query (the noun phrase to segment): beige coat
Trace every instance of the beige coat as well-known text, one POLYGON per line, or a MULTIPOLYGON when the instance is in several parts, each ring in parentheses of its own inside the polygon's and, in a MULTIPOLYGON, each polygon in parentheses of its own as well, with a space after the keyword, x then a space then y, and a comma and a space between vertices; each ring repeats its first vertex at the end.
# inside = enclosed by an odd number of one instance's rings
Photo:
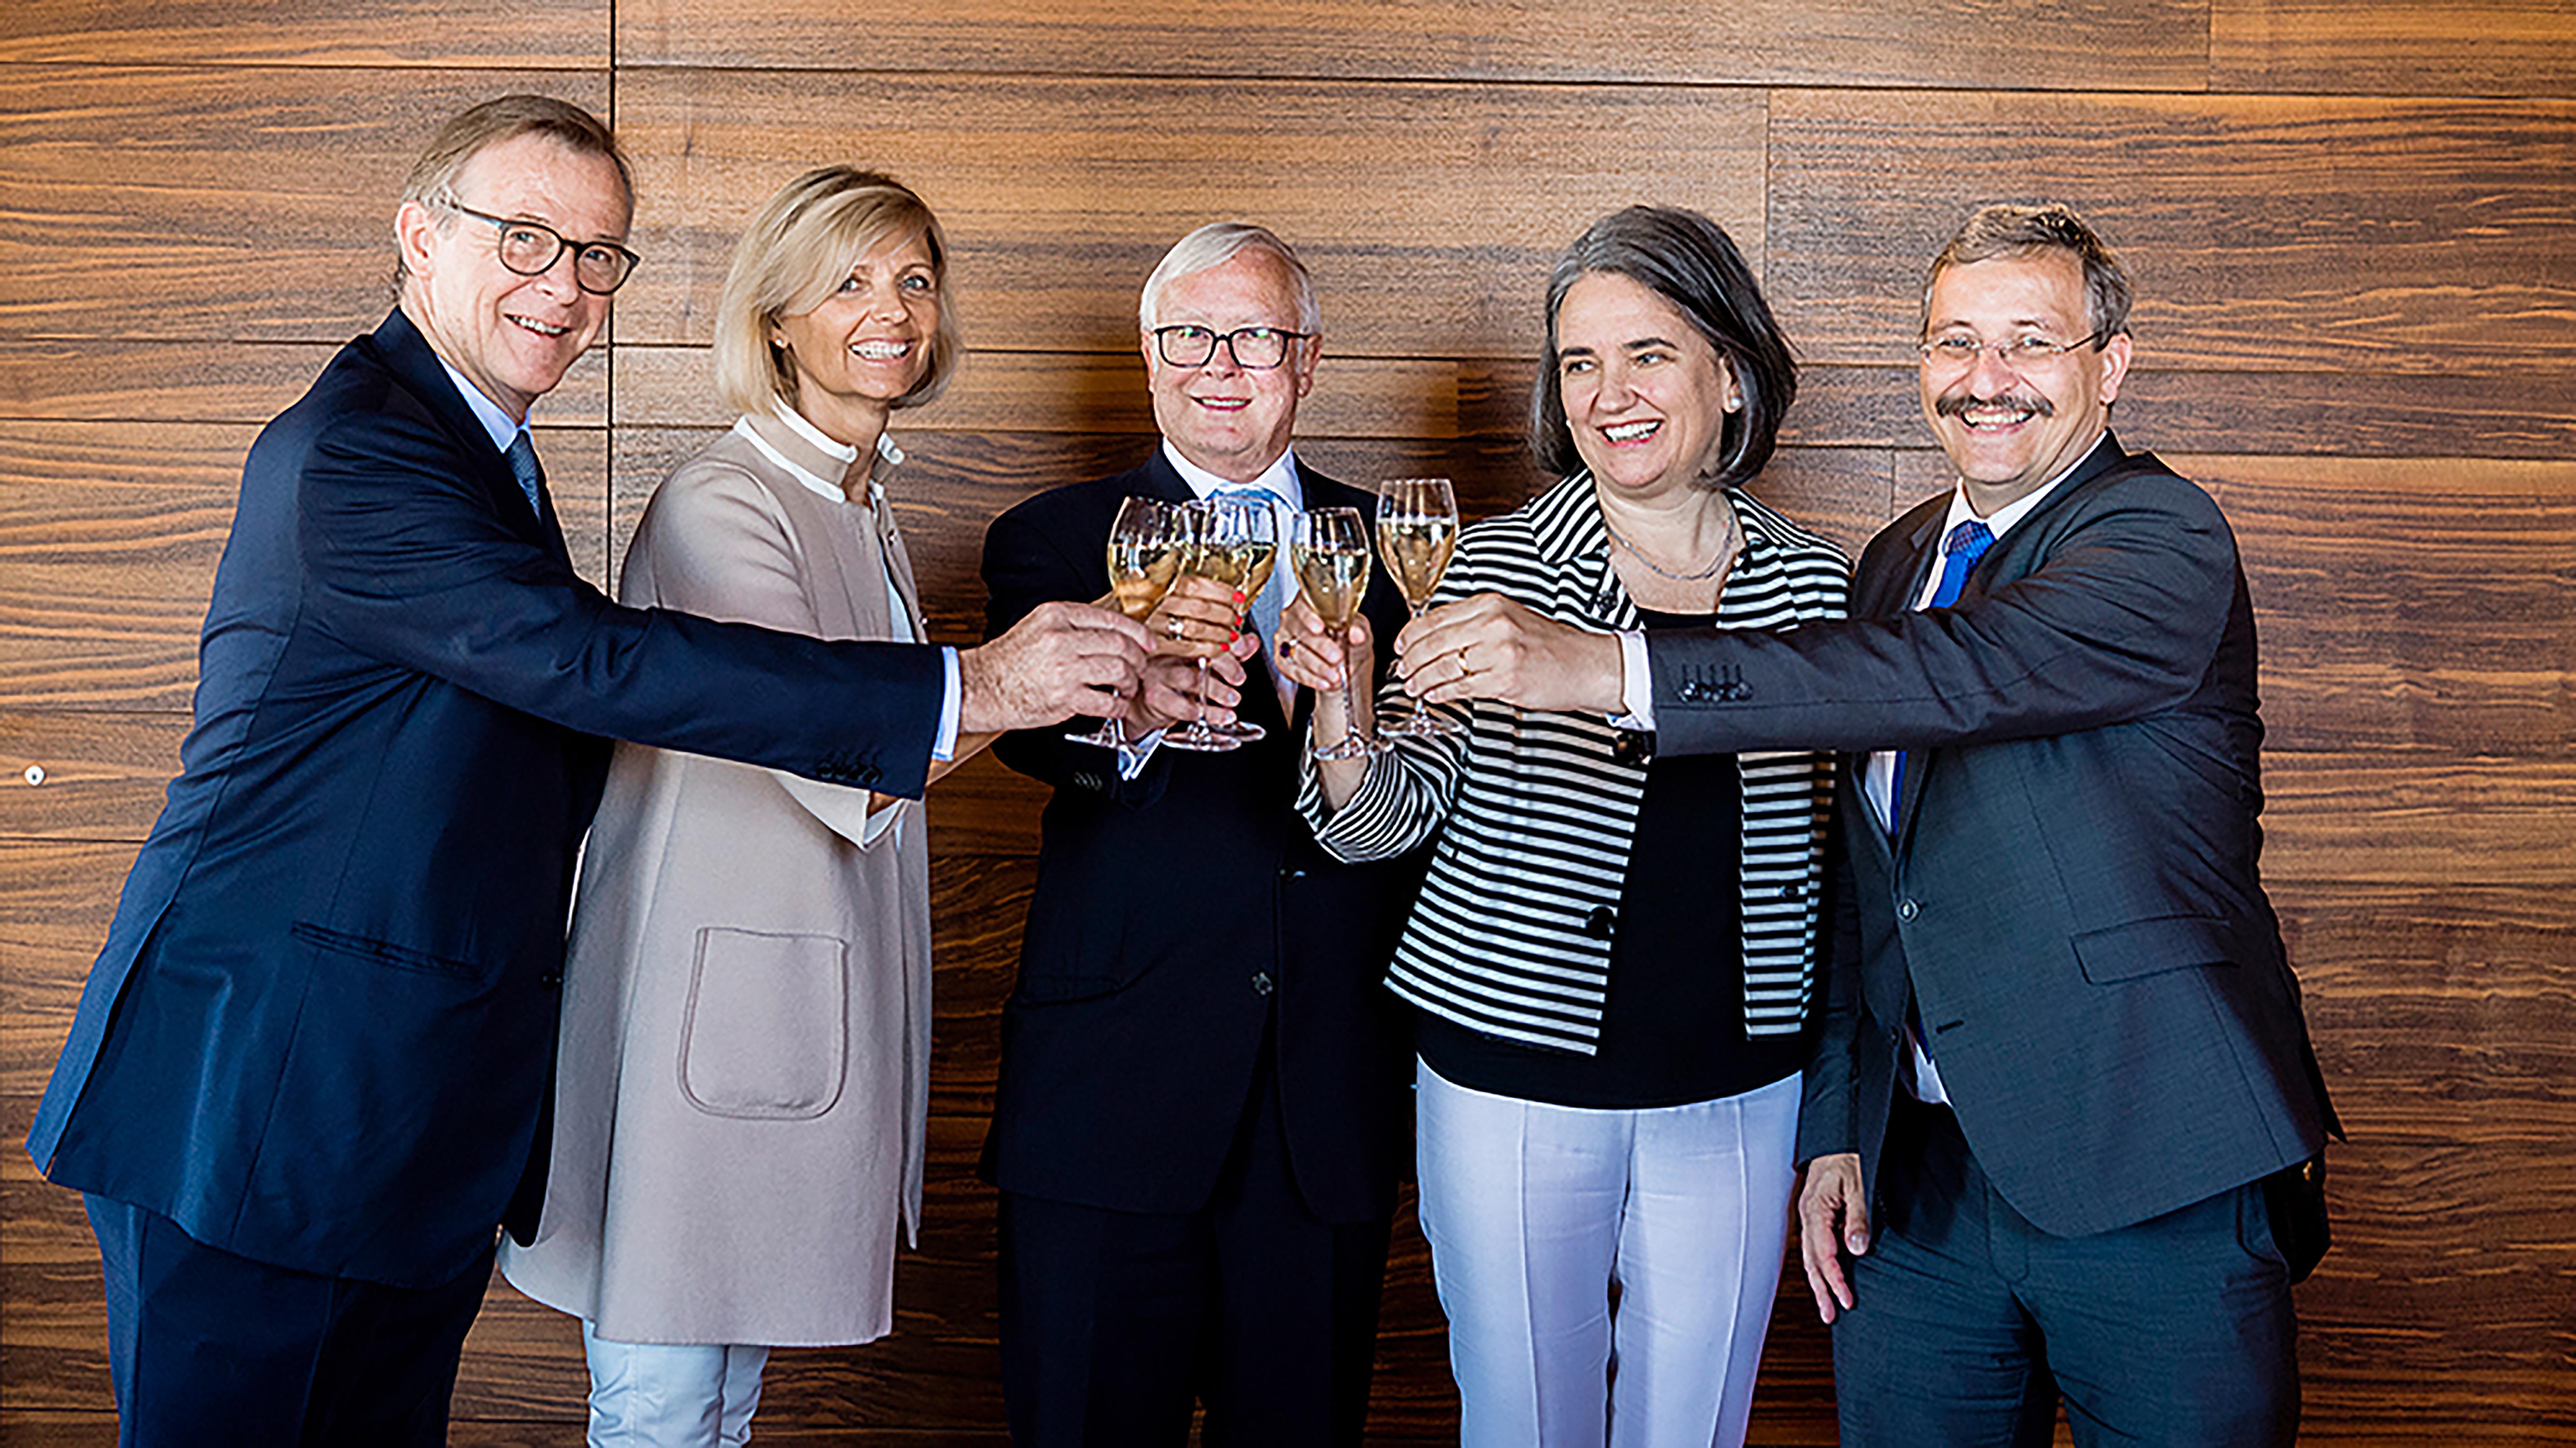
MULTIPOLYGON (((889 1331, 896 1229, 918 1229, 931 1010, 926 827, 917 802, 868 818, 866 793, 716 759, 620 744, 585 852, 567 962, 548 1194, 537 1241, 503 1252, 506 1277, 529 1297, 593 1321, 600 1335, 618 1341, 792 1345, 863 1343, 889 1331)), ((820 481, 840 482, 844 466, 777 418, 748 419, 678 468, 649 503, 624 566, 621 599, 836 639, 916 639, 919 611, 910 564, 874 478, 856 503, 825 498, 761 446, 820 481), (895 619, 886 588, 888 567, 912 618, 895 619)))

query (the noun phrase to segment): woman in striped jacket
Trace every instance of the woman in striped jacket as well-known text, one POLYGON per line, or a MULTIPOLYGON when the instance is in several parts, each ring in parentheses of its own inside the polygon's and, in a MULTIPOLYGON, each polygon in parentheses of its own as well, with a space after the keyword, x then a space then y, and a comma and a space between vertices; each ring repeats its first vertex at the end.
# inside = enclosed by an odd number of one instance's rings
MULTIPOLYGON (((1479 704, 1445 709, 1465 730, 1362 760, 1312 762, 1301 804, 1324 847, 1345 860, 1384 859, 1436 838, 1431 870, 1397 952, 1388 984, 1417 1010, 1420 1211, 1450 1332, 1467 1446, 1739 1444, 1783 1253, 1808 1005, 1816 979, 1833 772, 1829 756, 1803 753, 1657 759, 1649 737, 1599 717, 1479 704)), ((1531 412, 1538 459, 1563 481, 1512 513, 1468 527, 1438 594, 1444 601, 1489 592, 1556 619, 1602 631, 1659 627, 1788 628, 1843 613, 1849 563, 1840 552, 1740 490, 1764 465, 1795 388, 1795 366, 1748 269, 1722 228, 1691 211, 1631 208, 1597 222, 1557 262, 1547 292, 1547 348, 1531 412)), ((1348 735, 1337 682, 1373 645, 1362 624, 1335 639, 1301 603, 1284 629, 1283 668, 1316 691, 1312 745, 1348 735)), ((1410 708, 1392 680, 1375 711, 1391 718, 1410 708)))

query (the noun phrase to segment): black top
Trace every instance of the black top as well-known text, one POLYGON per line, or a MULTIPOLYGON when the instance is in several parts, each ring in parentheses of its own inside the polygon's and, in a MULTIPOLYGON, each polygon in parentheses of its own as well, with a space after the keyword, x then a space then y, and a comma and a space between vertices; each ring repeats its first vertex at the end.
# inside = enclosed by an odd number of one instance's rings
MULTIPOLYGON (((1654 758, 1649 764, 1612 942, 1607 1000, 1596 1054, 1587 1056, 1489 1036, 1427 1012, 1417 1012, 1416 1046, 1431 1069, 1453 1083, 1476 1090, 1563 1106, 1628 1109, 1678 1105, 1736 1095, 1783 1079, 1801 1070, 1809 1046, 1805 1035, 1746 1036, 1740 932, 1741 778, 1734 754, 1654 758)), ((1648 629, 1706 628, 1711 617, 1640 612, 1648 629)))

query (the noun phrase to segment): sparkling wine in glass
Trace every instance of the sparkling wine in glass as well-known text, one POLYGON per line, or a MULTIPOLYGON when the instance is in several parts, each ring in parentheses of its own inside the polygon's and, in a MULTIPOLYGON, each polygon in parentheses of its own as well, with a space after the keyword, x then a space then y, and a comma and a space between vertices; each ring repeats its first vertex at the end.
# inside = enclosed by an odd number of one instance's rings
MULTIPOLYGON (((1190 540, 1180 573, 1208 579, 1237 592, 1248 604, 1256 586, 1253 575, 1257 566, 1264 582, 1275 551, 1275 526, 1268 504, 1217 496, 1188 505, 1190 540)), ((1223 726, 1207 721, 1203 704, 1191 723, 1165 733, 1162 743, 1167 747, 1214 752, 1232 750, 1267 735, 1261 726, 1240 719, 1223 726)), ((1202 702, 1208 683, 1208 658, 1198 659, 1198 680, 1202 702)), ((1237 607, 1235 623, 1240 628, 1244 609, 1237 607)))
MULTIPOLYGON (((1149 497, 1126 497, 1112 523, 1107 543, 1107 563, 1115 605, 1128 617, 1142 622, 1179 575, 1188 538, 1179 506, 1149 497)), ((1104 718, 1093 730, 1068 736, 1073 741, 1115 749, 1123 742, 1120 722, 1104 718)))
MULTIPOLYGON (((1299 514, 1294 520, 1290 561, 1308 604, 1337 639, 1359 613, 1371 573, 1370 546, 1365 522, 1356 508, 1332 507, 1299 514)), ((1347 658, 1341 693, 1349 732, 1343 740, 1313 749, 1314 758, 1325 760, 1365 758, 1384 748, 1362 731, 1353 699, 1354 675, 1360 671, 1361 660, 1347 658)))
MULTIPOLYGON (((1446 478, 1405 478, 1382 481, 1377 490, 1376 536, 1381 560, 1414 614, 1418 615, 1435 593, 1455 547, 1460 525, 1452 484, 1446 478)), ((1383 735, 1436 737, 1457 734, 1460 726, 1426 708, 1416 708, 1410 715, 1381 731, 1383 735)))

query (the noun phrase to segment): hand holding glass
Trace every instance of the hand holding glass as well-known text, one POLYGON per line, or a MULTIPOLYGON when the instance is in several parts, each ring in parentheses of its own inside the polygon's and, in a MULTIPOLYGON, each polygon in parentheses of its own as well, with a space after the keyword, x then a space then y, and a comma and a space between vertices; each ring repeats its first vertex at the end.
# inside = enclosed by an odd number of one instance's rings
MULTIPOLYGON (((1207 498, 1188 506, 1189 542, 1180 571, 1186 575, 1205 578, 1232 589, 1236 595, 1235 626, 1240 629, 1244 609, 1259 586, 1267 580, 1275 553, 1276 529, 1269 506, 1239 498, 1207 498)), ((1259 725, 1238 719, 1230 724, 1212 724, 1205 718, 1205 696, 1208 685, 1208 658, 1203 655, 1198 662, 1199 707, 1191 723, 1166 733, 1162 742, 1166 747, 1213 752, 1229 751, 1267 735, 1259 725)))
MULTIPOLYGON (((1417 617, 1436 591, 1456 543, 1459 521, 1452 483, 1446 478, 1389 479, 1379 484, 1376 529, 1379 553, 1391 577, 1417 617)), ((1419 708, 1396 724, 1381 730, 1381 736, 1440 737, 1460 733, 1460 726, 1426 708, 1419 708)))
POLYGON ((1291 554, 1295 575, 1309 605, 1334 638, 1345 645, 1341 691, 1347 737, 1311 751, 1320 760, 1364 759, 1386 747, 1364 733, 1353 697, 1354 677, 1368 662, 1350 655, 1345 631, 1358 615, 1372 569, 1365 521, 1356 509, 1336 506, 1300 514, 1294 520, 1291 554))
MULTIPOLYGON (((1140 622, 1149 615, 1179 574, 1187 535, 1179 506, 1151 498, 1131 496, 1124 500, 1112 524, 1107 543, 1107 561, 1114 602, 1125 616, 1140 622)), ((1067 736, 1072 741, 1116 749, 1124 741, 1120 721, 1104 718, 1094 730, 1067 736)))

